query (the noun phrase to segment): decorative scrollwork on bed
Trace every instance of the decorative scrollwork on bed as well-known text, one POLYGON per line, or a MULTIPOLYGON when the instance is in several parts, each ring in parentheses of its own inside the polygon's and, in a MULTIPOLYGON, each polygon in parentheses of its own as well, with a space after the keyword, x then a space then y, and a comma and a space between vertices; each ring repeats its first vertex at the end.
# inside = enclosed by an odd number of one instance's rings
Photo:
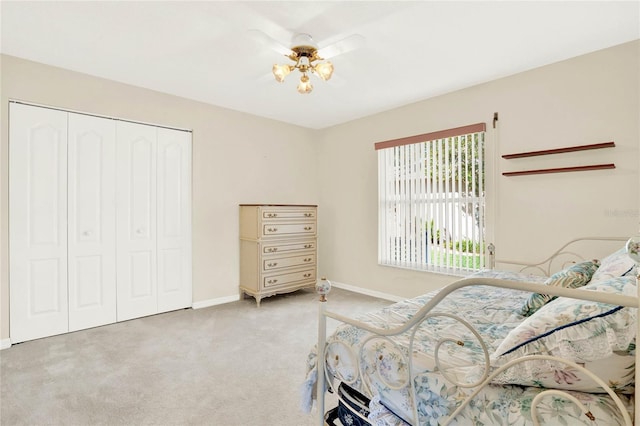
MULTIPOLYGON (((443 425, 446 425, 469 404, 472 399, 476 397, 483 387, 489 385, 493 379, 506 370, 517 367, 520 364, 540 360, 549 360, 565 364, 589 376, 593 380, 600 385, 603 390, 610 396, 620 411, 624 420, 625 424, 631 426, 632 422, 628 412, 620 398, 600 377, 576 363, 557 357, 545 355, 531 355, 513 360, 495 370, 480 383, 478 387, 451 415, 443 425)), ((551 395, 568 399, 579 407, 588 419, 594 422, 595 418, 593 415, 578 398, 563 390, 557 389, 546 389, 541 392, 533 399, 531 407, 531 415, 535 426, 539 425, 538 414, 538 403, 545 397, 551 395)))
MULTIPOLYGON (((618 277, 610 276, 613 269, 605 267, 600 277, 581 289, 544 286, 544 278, 530 283, 531 277, 493 271, 460 280, 439 291, 408 300, 356 320, 331 312, 321 312, 321 318, 332 318, 344 323, 326 342, 318 340, 324 362, 317 389, 324 389, 323 376, 345 383, 372 397, 394 416, 412 424, 464 424, 465 415, 478 415, 478 409, 486 401, 497 400, 491 407, 485 406, 480 414, 489 423, 498 416, 515 416, 509 424, 538 424, 556 415, 573 421, 631 425, 632 400, 628 395, 635 382, 635 340, 638 302, 635 268, 618 277), (574 338, 591 339, 591 332, 607 334, 610 347, 576 355, 600 357, 578 361, 559 357, 554 351, 564 354, 574 338), (558 299, 526 318, 516 311, 528 294, 542 291, 558 299), (619 371, 607 371, 604 378, 593 372, 611 360, 620 364, 619 371), (549 400, 566 400, 561 409, 549 408, 549 400), (504 404, 517 403, 518 413, 507 412, 504 404), (556 324, 544 315, 555 315, 567 323, 556 324), (576 318, 565 318, 568 308, 576 309, 576 318), (551 329, 537 331, 540 322, 551 329), (529 368, 524 365, 543 362, 552 364, 542 364, 529 368), (550 348, 548 353, 540 353, 540 347, 550 348), (510 379, 521 376, 521 381, 512 383, 510 379), (494 316, 484 320, 487 311, 494 316)), ((324 403, 320 397, 318 407, 324 412, 324 403)), ((621 269, 620 252, 615 266, 621 269)))

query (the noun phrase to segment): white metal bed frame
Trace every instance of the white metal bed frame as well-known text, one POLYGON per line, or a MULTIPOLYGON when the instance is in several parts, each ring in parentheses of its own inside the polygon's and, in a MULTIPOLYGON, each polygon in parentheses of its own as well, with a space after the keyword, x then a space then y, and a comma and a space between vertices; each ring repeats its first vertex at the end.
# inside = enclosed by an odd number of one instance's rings
MULTIPOLYGON (((365 346, 367 341, 374 338, 387 338, 412 330, 408 353, 412 354, 415 332, 421 323, 430 317, 446 315, 460 322, 474 334, 483 348, 485 359, 485 368, 483 376, 475 383, 460 383, 445 375, 449 381, 459 386, 476 389, 448 418, 444 424, 449 424, 466 406, 492 379, 505 370, 527 361, 537 359, 559 361, 587 374, 610 395, 621 413, 626 425, 630 426, 634 424, 622 402, 612 389, 600 378, 577 364, 557 357, 543 355, 527 356, 511 361, 489 375, 489 353, 479 334, 464 320, 454 315, 432 312, 433 308, 450 293, 463 287, 480 285, 514 289, 529 292, 540 292, 542 284, 476 277, 459 280, 446 286, 441 290, 413 316, 411 320, 400 326, 392 329, 380 329, 337 313, 327 311, 326 294, 328 290, 320 290, 317 360, 322 360, 323 368, 317 368, 317 413, 319 425, 324 425, 325 405, 325 383, 330 374, 327 368, 326 318, 331 318, 367 331, 374 334, 363 342, 361 347, 365 346)), ((544 286, 544 294, 605 303, 634 308, 639 308, 639 296, 635 297, 576 289, 548 286, 544 286)), ((575 243, 586 241, 628 241, 626 237, 585 237, 570 241, 542 262, 531 264, 513 261, 500 261, 500 263, 522 265, 521 271, 533 268, 550 275, 551 263, 561 255, 570 255, 578 259, 584 259, 579 255, 565 249, 575 243)), ((535 425, 539 424, 537 413, 537 403, 547 395, 562 396, 580 407, 585 415, 593 420, 592 415, 575 397, 561 390, 555 389, 547 389, 536 396, 532 402, 531 415, 535 425)), ((413 407, 413 424, 418 425, 417 398, 412 366, 412 355, 406 359, 409 370, 408 380, 413 407)), ((435 363, 439 365, 437 352, 440 345, 446 342, 462 343, 449 338, 438 342, 435 351, 435 363)), ((489 266, 495 265, 494 252, 490 250, 489 266)), ((635 409, 635 424, 640 425, 640 412, 635 409)), ((640 389, 636 388, 634 404, 640 396, 640 389)), ((363 376, 360 364, 356 375, 363 376)), ((636 368, 636 382, 640 374, 636 368)), ((640 355, 636 352, 636 365, 640 355)), ((348 384, 357 380, 357 376, 354 380, 344 382, 348 384)), ((637 329, 640 330, 640 314, 637 329)))

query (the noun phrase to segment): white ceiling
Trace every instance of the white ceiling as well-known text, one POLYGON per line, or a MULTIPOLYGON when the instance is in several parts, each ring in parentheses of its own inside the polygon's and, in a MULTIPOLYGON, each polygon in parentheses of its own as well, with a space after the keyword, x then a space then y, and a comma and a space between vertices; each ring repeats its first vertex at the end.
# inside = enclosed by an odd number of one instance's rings
POLYGON ((636 1, 495 1, 390 1, 317 1, 275 2, 271 1, 131 2, 57 2, 1 1, 1 52, 7 54, 114 80, 310 128, 323 128, 554 62, 640 38, 640 3, 636 1), (251 30, 258 30, 288 46, 295 33, 310 33, 321 48, 354 34, 363 35, 364 43, 359 48, 332 58, 335 68, 334 77, 328 83, 313 78, 314 92, 308 95, 297 94, 298 72, 292 73, 284 83, 277 83, 269 73, 274 63, 287 63, 288 59, 261 43, 251 30))

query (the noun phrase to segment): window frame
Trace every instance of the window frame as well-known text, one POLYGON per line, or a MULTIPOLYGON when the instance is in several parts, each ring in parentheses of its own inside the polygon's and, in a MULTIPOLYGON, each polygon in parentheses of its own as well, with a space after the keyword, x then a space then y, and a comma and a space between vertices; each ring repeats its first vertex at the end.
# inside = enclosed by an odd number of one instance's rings
MULTIPOLYGON (((378 152, 378 265, 455 275, 464 275, 483 269, 488 261, 485 252, 487 237, 487 178, 486 123, 478 123, 470 125, 375 143, 375 148, 378 152), (441 228, 436 232, 433 228, 434 218, 428 217, 443 204, 445 211, 453 211, 456 205, 457 239, 440 237, 441 228), (449 158, 454 152, 448 152, 452 138, 458 149, 455 153, 459 168, 449 170, 449 161, 444 165, 445 171, 439 170, 438 182, 429 184, 429 176, 433 173, 422 163, 431 161, 428 152, 435 154, 440 160, 444 157, 449 158), (462 144, 460 137, 464 138, 465 173, 469 172, 468 149, 474 150, 477 143, 479 153, 471 153, 471 164, 477 163, 477 174, 482 177, 482 182, 473 182, 471 189, 480 193, 470 197, 467 179, 449 177, 449 173, 461 173, 462 144), (465 220, 477 222, 471 238, 466 233, 463 238, 461 228, 468 229, 461 221, 462 213, 458 213, 464 201, 472 213, 464 213, 465 220), (387 166, 389 150, 393 150, 394 180, 390 181, 387 166), (430 247, 439 249, 439 261, 434 263, 428 252, 430 247), (467 186, 464 194, 452 190, 454 185, 460 185, 463 180, 467 186), (391 197, 387 193, 389 182, 394 182, 395 190, 391 197), (393 220, 388 222, 390 207, 394 207, 393 220), (396 231, 402 227, 411 228, 403 234, 396 231), (426 226, 431 226, 431 233, 423 232, 426 226), (389 224, 396 229, 393 233, 389 231, 389 224), (406 177, 398 180, 399 174, 404 173, 406 177), (425 151, 415 150, 416 145, 425 151), (449 256, 457 260, 449 261, 449 256), (403 156, 411 157, 407 161, 403 156), (437 233, 437 245, 434 238, 437 233), (467 147, 470 139, 471 148, 467 147), (444 199, 444 203, 436 201, 444 199)), ((475 181, 476 171, 472 169, 471 176, 475 181)))

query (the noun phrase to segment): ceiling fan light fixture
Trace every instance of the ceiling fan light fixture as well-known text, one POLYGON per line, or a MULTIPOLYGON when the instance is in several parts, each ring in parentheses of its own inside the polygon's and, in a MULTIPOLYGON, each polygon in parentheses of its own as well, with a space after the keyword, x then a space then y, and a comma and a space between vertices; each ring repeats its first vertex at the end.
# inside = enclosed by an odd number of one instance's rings
POLYGON ((287 75, 296 69, 302 73, 302 77, 298 86, 298 92, 302 94, 309 94, 313 89, 308 77, 307 72, 315 73, 318 77, 325 81, 330 79, 334 70, 333 64, 329 61, 316 63, 319 61, 324 61, 324 59, 318 55, 318 50, 317 46, 309 34, 299 34, 293 38, 294 44, 289 54, 284 56, 296 63, 293 65, 282 65, 274 64, 272 71, 277 82, 283 82, 287 75))
POLYGON ((333 64, 329 61, 326 62, 317 64, 314 68, 315 73, 323 80, 326 81, 330 79, 333 73, 334 69, 333 64))
POLYGON ((272 70, 272 72, 275 78, 278 82, 283 82, 286 77, 294 68, 293 66, 289 65, 282 65, 274 64, 272 70))
POLYGON ((301 94, 308 94, 312 92, 313 88, 308 76, 304 73, 303 73, 299 83, 297 87, 297 91, 301 94))

